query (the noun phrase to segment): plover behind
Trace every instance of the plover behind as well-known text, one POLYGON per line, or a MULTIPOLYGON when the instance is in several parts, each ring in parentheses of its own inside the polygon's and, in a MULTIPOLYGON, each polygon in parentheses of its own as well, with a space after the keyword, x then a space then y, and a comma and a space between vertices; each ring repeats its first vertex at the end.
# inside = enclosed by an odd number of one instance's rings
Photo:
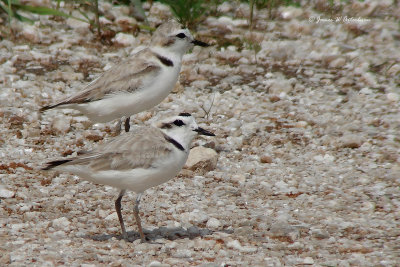
POLYGON ((48 170, 52 169, 71 173, 91 182, 113 186, 121 190, 119 195, 115 202, 115 207, 120 223, 123 239, 128 240, 121 212, 121 200, 127 189, 133 191, 138 194, 135 204, 134 214, 141 239, 145 240, 139 215, 139 204, 142 193, 147 189, 166 182, 176 176, 182 168, 187 160, 193 138, 198 134, 210 136, 214 136, 214 134, 198 126, 193 117, 187 113, 182 113, 177 116, 161 122, 155 127, 139 126, 129 133, 115 137, 112 141, 101 145, 95 149, 74 158, 58 160, 49 162, 42 170, 48 170))
POLYGON ((205 43, 194 39, 189 30, 185 29, 176 21, 170 20, 157 28, 152 37, 149 47, 146 48, 134 54, 127 59, 116 65, 105 72, 96 79, 90 83, 82 90, 70 96, 55 103, 41 108, 40 111, 43 111, 54 108, 67 108, 76 109, 89 118, 94 123, 98 122, 103 123, 116 119, 124 117, 128 118, 125 125, 125 130, 129 131, 129 117, 134 114, 147 110, 157 105, 168 96, 176 83, 180 72, 182 57, 190 48, 196 45, 205 47, 209 45, 205 43))

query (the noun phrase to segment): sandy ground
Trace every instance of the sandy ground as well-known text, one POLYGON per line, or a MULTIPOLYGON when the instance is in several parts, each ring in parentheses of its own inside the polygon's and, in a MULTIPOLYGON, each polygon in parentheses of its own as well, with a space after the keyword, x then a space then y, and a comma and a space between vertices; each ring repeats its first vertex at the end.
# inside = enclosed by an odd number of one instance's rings
MULTIPOLYGON (((198 26, 198 38, 213 43, 226 43, 225 47, 197 48, 185 56, 179 86, 165 101, 150 111, 132 116, 133 124, 148 124, 169 114, 184 111, 193 113, 201 126, 213 130, 217 137, 198 139, 195 144, 214 148, 218 153, 218 165, 210 172, 183 170, 179 176, 167 183, 146 191, 141 203, 141 218, 149 243, 140 243, 132 212, 134 195, 130 194, 123 199, 123 212, 131 243, 121 240, 119 225, 114 206, 117 190, 83 181, 69 174, 45 173, 38 170, 46 161, 72 155, 82 149, 88 149, 112 138, 113 123, 92 125, 87 119, 69 110, 50 111, 41 116, 38 112, 39 107, 78 90, 103 71, 131 53, 132 49, 148 42, 150 35, 144 31, 133 38, 121 34, 111 47, 96 41, 86 25, 72 21, 59 21, 43 17, 40 24, 30 26, 15 24, 20 33, 18 39, 0 41, 0 156, 0 265, 71 266, 290 266, 298 265, 333 266, 396 266, 400 261, 400 118, 399 114, 400 80, 400 37, 398 19, 400 7, 392 5, 392 1, 355 2, 340 10, 341 21, 315 21, 335 17, 311 7, 279 9, 277 19, 270 21, 266 10, 258 11, 253 32, 247 30, 248 6, 223 4, 220 8, 227 16, 209 18, 198 26), (350 21, 351 17, 365 19, 350 21)), ((167 8, 156 4, 150 11, 150 23, 158 23, 170 16, 167 8)), ((105 10, 123 16, 125 8, 113 9, 103 4, 105 10)))

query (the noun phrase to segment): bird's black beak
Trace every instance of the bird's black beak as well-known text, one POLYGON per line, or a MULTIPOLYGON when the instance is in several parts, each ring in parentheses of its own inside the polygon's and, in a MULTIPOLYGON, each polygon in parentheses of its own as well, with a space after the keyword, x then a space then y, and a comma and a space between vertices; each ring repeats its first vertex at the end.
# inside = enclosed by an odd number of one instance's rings
POLYGON ((191 43, 195 45, 203 47, 207 47, 210 46, 210 45, 206 43, 195 39, 195 41, 194 39, 191 43))
POLYGON ((195 131, 199 134, 202 135, 211 136, 215 136, 215 134, 200 127, 194 130, 195 131))

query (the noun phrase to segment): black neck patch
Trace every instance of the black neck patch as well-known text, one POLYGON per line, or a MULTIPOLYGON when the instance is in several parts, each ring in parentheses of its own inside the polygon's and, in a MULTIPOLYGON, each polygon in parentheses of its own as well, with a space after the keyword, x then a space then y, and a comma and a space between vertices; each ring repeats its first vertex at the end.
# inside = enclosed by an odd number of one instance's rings
POLYGON ((159 59, 161 63, 168 67, 172 67, 174 66, 173 62, 169 59, 158 54, 155 54, 158 59, 159 59))
POLYGON ((184 151, 185 150, 183 146, 178 142, 174 139, 165 134, 164 133, 164 138, 169 142, 173 144, 175 147, 182 151, 184 151))

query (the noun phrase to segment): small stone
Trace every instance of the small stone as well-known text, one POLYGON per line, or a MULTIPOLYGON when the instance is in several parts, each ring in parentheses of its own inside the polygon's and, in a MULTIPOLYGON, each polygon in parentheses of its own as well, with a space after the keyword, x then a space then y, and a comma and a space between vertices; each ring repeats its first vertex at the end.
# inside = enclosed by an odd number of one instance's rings
POLYGON ((272 224, 269 233, 270 231, 271 236, 278 238, 285 238, 291 241, 292 241, 296 240, 299 236, 299 231, 294 227, 283 221, 278 221, 273 224, 272 224))
POLYGON ((209 228, 214 229, 214 230, 219 228, 221 226, 221 222, 218 219, 214 218, 210 218, 207 222, 206 227, 209 228))
POLYGON ((262 157, 261 155, 260 162, 263 163, 272 163, 273 160, 271 156, 267 155, 263 155, 262 157))
POLYGON ((113 38, 113 42, 118 45, 125 46, 131 46, 135 44, 135 39, 133 35, 129 34, 122 33, 120 32, 113 38))
MULTIPOLYGON (((172 93, 183 93, 184 91, 184 87, 180 84, 179 79, 172 90, 172 93)), ((140 112, 139 114, 141 114, 140 112)))
POLYGON ((98 210, 98 216, 101 218, 106 218, 108 216, 106 211, 104 210, 98 210))
POLYGON ((194 171, 198 171, 207 172, 215 169, 218 160, 218 156, 217 152, 210 148, 208 148, 201 146, 199 146, 192 149, 191 150, 187 161, 185 165, 185 168, 194 171))
POLYGON ((133 28, 133 26, 137 24, 136 20, 134 18, 126 16, 120 16, 122 17, 118 17, 115 21, 124 31, 126 31, 133 28))
POLYGON ((346 63, 346 60, 343 58, 338 58, 330 62, 329 67, 332 68, 339 68, 343 67, 346 63))
POLYGON ((192 255, 192 251, 188 249, 179 249, 174 253, 172 255, 173 257, 180 258, 190 258, 192 255))
POLYGON ((310 257, 306 257, 305 259, 304 257, 303 263, 309 265, 310 265, 314 264, 314 260, 310 257))
POLYGON ((327 231, 319 229, 315 229, 311 231, 311 235, 316 238, 319 239, 325 239, 329 238, 329 233, 327 231))
POLYGON ((64 229, 68 227, 71 223, 66 217, 63 217, 55 219, 52 221, 52 226, 55 228, 60 229, 64 229))
POLYGON ((333 162, 335 159, 335 157, 331 155, 327 154, 323 155, 317 155, 313 157, 313 159, 320 162, 329 163, 333 162))
POLYGON ((242 174, 235 174, 234 176, 233 174, 231 180, 233 181, 241 184, 245 182, 246 180, 246 176, 242 174))
POLYGON ((208 222, 209 216, 204 212, 196 209, 191 212, 182 214, 182 221, 188 221, 194 223, 205 223, 207 220, 208 222))
POLYGON ((281 99, 279 96, 275 95, 271 95, 269 98, 269 100, 273 103, 280 101, 281 99))
POLYGON ((63 133, 67 133, 70 129, 70 125, 71 119, 65 116, 59 116, 55 118, 52 123, 52 127, 57 131, 63 133))
POLYGON ((303 14, 303 10, 301 8, 297 8, 292 6, 286 6, 288 7, 283 7, 280 9, 281 13, 281 17, 286 20, 290 20, 301 16, 303 14))
POLYGON ((356 135, 350 134, 342 137, 341 137, 339 141, 340 147, 345 148, 359 148, 365 141, 363 137, 356 135))
POLYGON ((0 198, 11 198, 15 196, 15 192, 11 191, 7 189, 2 185, 0 185, 0 198))
POLYGON ((40 217, 41 213, 39 212, 24 212, 24 219, 28 221, 31 221, 36 219, 40 217))
POLYGON ((0 265, 4 266, 8 266, 11 262, 11 258, 9 253, 7 253, 3 254, 0 258, 0 265))
POLYGON ((393 77, 400 74, 400 64, 395 64, 389 68, 387 72, 388 75, 393 77))
POLYGON ((35 25, 31 25, 27 24, 23 26, 22 35, 28 40, 34 43, 39 43, 41 38, 40 39, 40 34, 37 27, 35 25))
POLYGON ((236 237, 237 236, 249 237, 253 235, 254 235, 254 231, 252 227, 250 226, 241 226, 243 227, 235 228, 234 232, 236 237))
POLYGON ((27 227, 27 224, 21 223, 16 223, 18 224, 13 224, 11 225, 11 229, 14 231, 21 231, 19 230, 23 229, 27 227))
POLYGON ((283 181, 277 181, 274 185, 277 191, 285 193, 290 192, 289 185, 283 181))
POLYGON ((268 89, 269 94, 278 95, 283 92, 286 93, 287 93, 291 92, 293 89, 293 87, 290 81, 285 79, 277 79, 273 81, 272 81, 268 89))
POLYGON ((101 140, 103 140, 104 137, 97 131, 85 131, 84 136, 87 140, 91 140, 92 141, 97 142, 101 140))
POLYGON ((100 17, 99 20, 100 24, 103 25, 111 25, 112 23, 111 21, 104 17, 100 17))
POLYGON ((23 117, 15 115, 14 115, 10 117, 9 121, 10 125, 15 126, 22 126, 25 120, 23 117))
POLYGON ((369 95, 373 94, 373 92, 370 88, 366 87, 362 88, 359 92, 360 94, 369 95))
POLYGON ((150 267, 168 267, 171 265, 167 264, 164 264, 158 261, 153 261, 147 266, 150 267))
POLYGON ((63 229, 58 231, 57 231, 53 233, 54 236, 58 238, 65 238, 66 236, 65 230, 67 229, 63 229))
POLYGON ((309 124, 305 121, 298 121, 295 125, 296 128, 304 128, 309 124))
POLYGON ((106 221, 111 221, 118 220, 118 216, 116 212, 114 212, 112 213, 106 217, 105 218, 106 221))
POLYGON ((349 86, 353 84, 354 80, 349 78, 350 77, 341 77, 337 82, 338 85, 343 86, 349 86))
POLYGON ((223 2, 222 4, 218 6, 217 10, 223 14, 231 11, 232 9, 232 5, 228 2, 223 2))
POLYGON ((234 249, 241 250, 242 248, 242 247, 239 241, 237 240, 233 240, 229 242, 228 241, 227 246, 228 248, 232 248, 234 249))
POLYGON ((369 72, 368 72, 361 74, 361 80, 363 81, 369 86, 373 88, 374 88, 378 87, 377 78, 376 80, 376 75, 373 74, 369 72))
POLYGON ((233 240, 229 242, 228 241, 227 246, 228 248, 232 248, 240 251, 241 252, 248 253, 252 253, 257 251, 257 248, 253 247, 245 246, 243 247, 238 240, 233 240))
POLYGON ((395 93, 390 93, 386 94, 387 99, 392 102, 398 102, 399 100, 399 95, 395 93))

